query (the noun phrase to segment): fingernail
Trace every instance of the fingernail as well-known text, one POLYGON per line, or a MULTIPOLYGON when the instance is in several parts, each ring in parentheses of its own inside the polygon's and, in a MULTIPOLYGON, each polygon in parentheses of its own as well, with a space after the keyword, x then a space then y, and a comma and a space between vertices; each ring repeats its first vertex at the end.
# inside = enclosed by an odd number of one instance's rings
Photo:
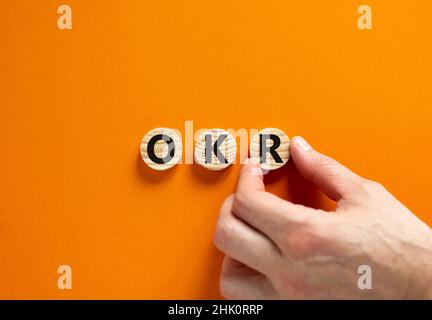
POLYGON ((259 175, 259 176, 263 175, 263 171, 260 166, 259 163, 256 162, 256 160, 250 158, 250 159, 247 160, 247 163, 250 165, 249 168, 252 175, 259 175))
POLYGON ((296 137, 295 142, 302 150, 306 152, 312 149, 312 148, 308 143, 303 137, 296 137))
POLYGON ((250 158, 249 157, 246 161, 246 163, 252 165, 250 166, 255 167, 259 166, 259 162, 258 164, 257 160, 250 158))

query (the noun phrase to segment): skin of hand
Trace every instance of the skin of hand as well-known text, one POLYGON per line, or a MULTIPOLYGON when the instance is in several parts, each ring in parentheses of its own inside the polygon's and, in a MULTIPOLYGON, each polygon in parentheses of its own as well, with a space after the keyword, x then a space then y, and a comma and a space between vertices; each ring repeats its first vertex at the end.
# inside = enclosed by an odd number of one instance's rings
POLYGON ((284 200, 265 191, 261 167, 250 162, 242 167, 236 192, 225 200, 222 206, 213 240, 217 248, 225 254, 220 279, 220 292, 225 299, 432 299, 432 230, 388 192, 382 185, 359 176, 331 158, 316 151, 301 137, 291 139, 290 152, 295 165, 304 178, 311 182, 337 203, 337 209, 333 212, 310 208, 284 200), (359 269, 364 264, 371 268, 372 289, 362 289, 358 288, 359 269))

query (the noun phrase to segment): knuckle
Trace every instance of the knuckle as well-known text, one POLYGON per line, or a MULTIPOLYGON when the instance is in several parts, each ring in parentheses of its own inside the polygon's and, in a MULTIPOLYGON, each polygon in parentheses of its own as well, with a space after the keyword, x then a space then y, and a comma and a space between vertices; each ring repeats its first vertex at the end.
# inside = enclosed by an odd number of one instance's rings
POLYGON ((319 153, 317 153, 314 158, 313 160, 313 164, 315 168, 317 169, 312 171, 311 176, 308 178, 312 181, 315 181, 316 177, 316 173, 324 171, 332 172, 332 169, 338 166, 339 164, 337 161, 331 158, 326 155, 319 153))
POLYGON ((285 247, 287 254, 296 259, 304 259, 318 255, 322 254, 331 243, 332 236, 328 230, 328 228, 319 228, 312 225, 308 225, 291 232, 286 238, 285 247))
POLYGON ((326 155, 319 153, 315 156, 315 157, 314 161, 316 165, 322 168, 323 167, 329 167, 333 166, 338 165, 338 162, 332 158, 326 155))
POLYGON ((362 179, 361 183, 360 183, 363 190, 369 194, 372 193, 386 191, 385 187, 381 184, 375 181, 367 179, 362 179))
POLYGON ((371 188, 369 182, 370 184, 369 180, 363 178, 357 175, 355 175, 351 177, 350 183, 345 186, 345 189, 347 193, 351 194, 352 198, 354 198, 354 196, 358 197, 359 199, 363 199, 363 197, 367 197, 370 193, 371 188))
POLYGON ((221 295, 224 299, 235 299, 235 295, 233 289, 231 281, 226 276, 222 275, 221 275, 219 283, 219 291, 221 295))
POLYGON ((372 188, 378 191, 386 191, 386 188, 380 183, 375 181, 371 181, 372 185, 372 188))
POLYGON ((223 230, 220 225, 220 223, 218 223, 215 231, 213 237, 213 242, 215 246, 219 249, 222 249, 222 246, 224 242, 225 235, 223 230))
POLYGON ((352 181, 352 183, 350 185, 350 191, 351 191, 362 194, 366 193, 368 188, 366 183, 363 178, 362 178, 352 181))
POLYGON ((236 195, 232 194, 226 198, 225 199, 222 204, 220 210, 220 215, 222 215, 223 211, 228 210, 230 210, 232 206, 233 201, 234 201, 235 196, 236 195))
POLYGON ((229 237, 232 231, 232 228, 229 223, 220 219, 217 224, 215 232, 213 238, 213 242, 216 247, 222 251, 224 251, 227 246, 227 244, 229 241, 229 237))
POLYGON ((232 203, 235 195, 231 195, 225 199, 221 207, 219 214, 219 218, 216 225, 215 231, 213 235, 213 242, 216 247, 222 250, 222 249, 225 244, 230 233, 230 228, 231 230, 229 219, 227 214, 227 210, 232 210, 232 203))
MULTIPOLYGON (((297 230, 303 230, 313 228, 317 221, 315 214, 317 215, 322 213, 316 212, 317 213, 305 212, 299 212, 299 214, 293 214, 282 216, 279 222, 279 226, 280 230, 283 235, 287 235, 297 230)), ((291 209, 292 211, 297 210, 295 209, 291 209)), ((314 209, 309 209, 312 210, 314 209)))
POLYGON ((240 191, 235 194, 233 205, 233 211, 239 214, 240 214, 249 208, 251 200, 252 200, 251 193, 242 191, 240 191))

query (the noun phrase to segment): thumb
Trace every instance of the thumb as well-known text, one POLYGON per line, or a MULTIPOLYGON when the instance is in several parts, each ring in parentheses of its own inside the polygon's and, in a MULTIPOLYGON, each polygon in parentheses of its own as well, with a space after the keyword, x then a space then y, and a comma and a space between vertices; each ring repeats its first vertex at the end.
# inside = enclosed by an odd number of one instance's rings
POLYGON ((361 178, 350 170, 335 160, 315 150, 308 144, 304 138, 300 137, 295 137, 291 140, 290 147, 290 152, 296 166, 305 179, 313 183, 324 192, 327 196, 336 201, 343 199, 348 199, 358 187, 361 178))
POLYGON ((248 159, 246 164, 242 166, 237 187, 237 192, 242 192, 242 191, 246 192, 253 191, 265 191, 265 186, 263 180, 263 173, 261 167, 250 159, 248 159))

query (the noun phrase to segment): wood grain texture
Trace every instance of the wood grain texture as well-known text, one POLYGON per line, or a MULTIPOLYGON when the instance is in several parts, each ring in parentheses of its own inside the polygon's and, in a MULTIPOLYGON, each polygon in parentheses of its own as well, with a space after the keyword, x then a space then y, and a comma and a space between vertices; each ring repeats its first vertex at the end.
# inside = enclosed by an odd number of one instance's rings
POLYGON ((211 130, 204 131, 198 138, 195 145, 194 156, 195 161, 200 165, 209 170, 215 171, 224 169, 231 165, 235 161, 236 157, 237 147, 235 139, 230 133, 222 129, 209 129, 211 130), (224 163, 219 160, 214 152, 211 153, 211 162, 206 163, 205 146, 205 135, 212 135, 212 147, 220 135, 224 134, 228 135, 219 147, 219 149, 226 159, 228 163, 224 163))
MULTIPOLYGON (((176 132, 171 129, 162 127, 153 129, 146 134, 141 141, 140 150, 143 161, 151 168, 155 170, 161 171, 169 169, 176 165, 181 160, 182 154, 182 144, 180 136, 176 132), (174 142, 175 146, 174 157, 170 161, 166 163, 160 164, 154 162, 149 158, 148 151, 148 144, 151 138, 159 134, 163 134, 168 136, 172 138, 174 142)), ((163 158, 167 155, 169 150, 168 145, 165 141, 161 140, 156 142, 154 150, 156 157, 163 158)))
MULTIPOLYGON (((282 130, 275 128, 266 128, 261 130, 255 135, 253 137, 250 144, 250 158, 254 161, 260 164, 263 169, 268 170, 274 170, 279 168, 286 164, 290 157, 289 148, 290 139, 282 130), (283 163, 277 163, 269 151, 266 155, 265 163, 261 161, 260 152, 260 134, 273 134, 277 135, 280 139, 280 144, 276 151, 280 157, 283 163)), ((266 147, 271 147, 273 143, 269 138, 266 142, 266 147)))

